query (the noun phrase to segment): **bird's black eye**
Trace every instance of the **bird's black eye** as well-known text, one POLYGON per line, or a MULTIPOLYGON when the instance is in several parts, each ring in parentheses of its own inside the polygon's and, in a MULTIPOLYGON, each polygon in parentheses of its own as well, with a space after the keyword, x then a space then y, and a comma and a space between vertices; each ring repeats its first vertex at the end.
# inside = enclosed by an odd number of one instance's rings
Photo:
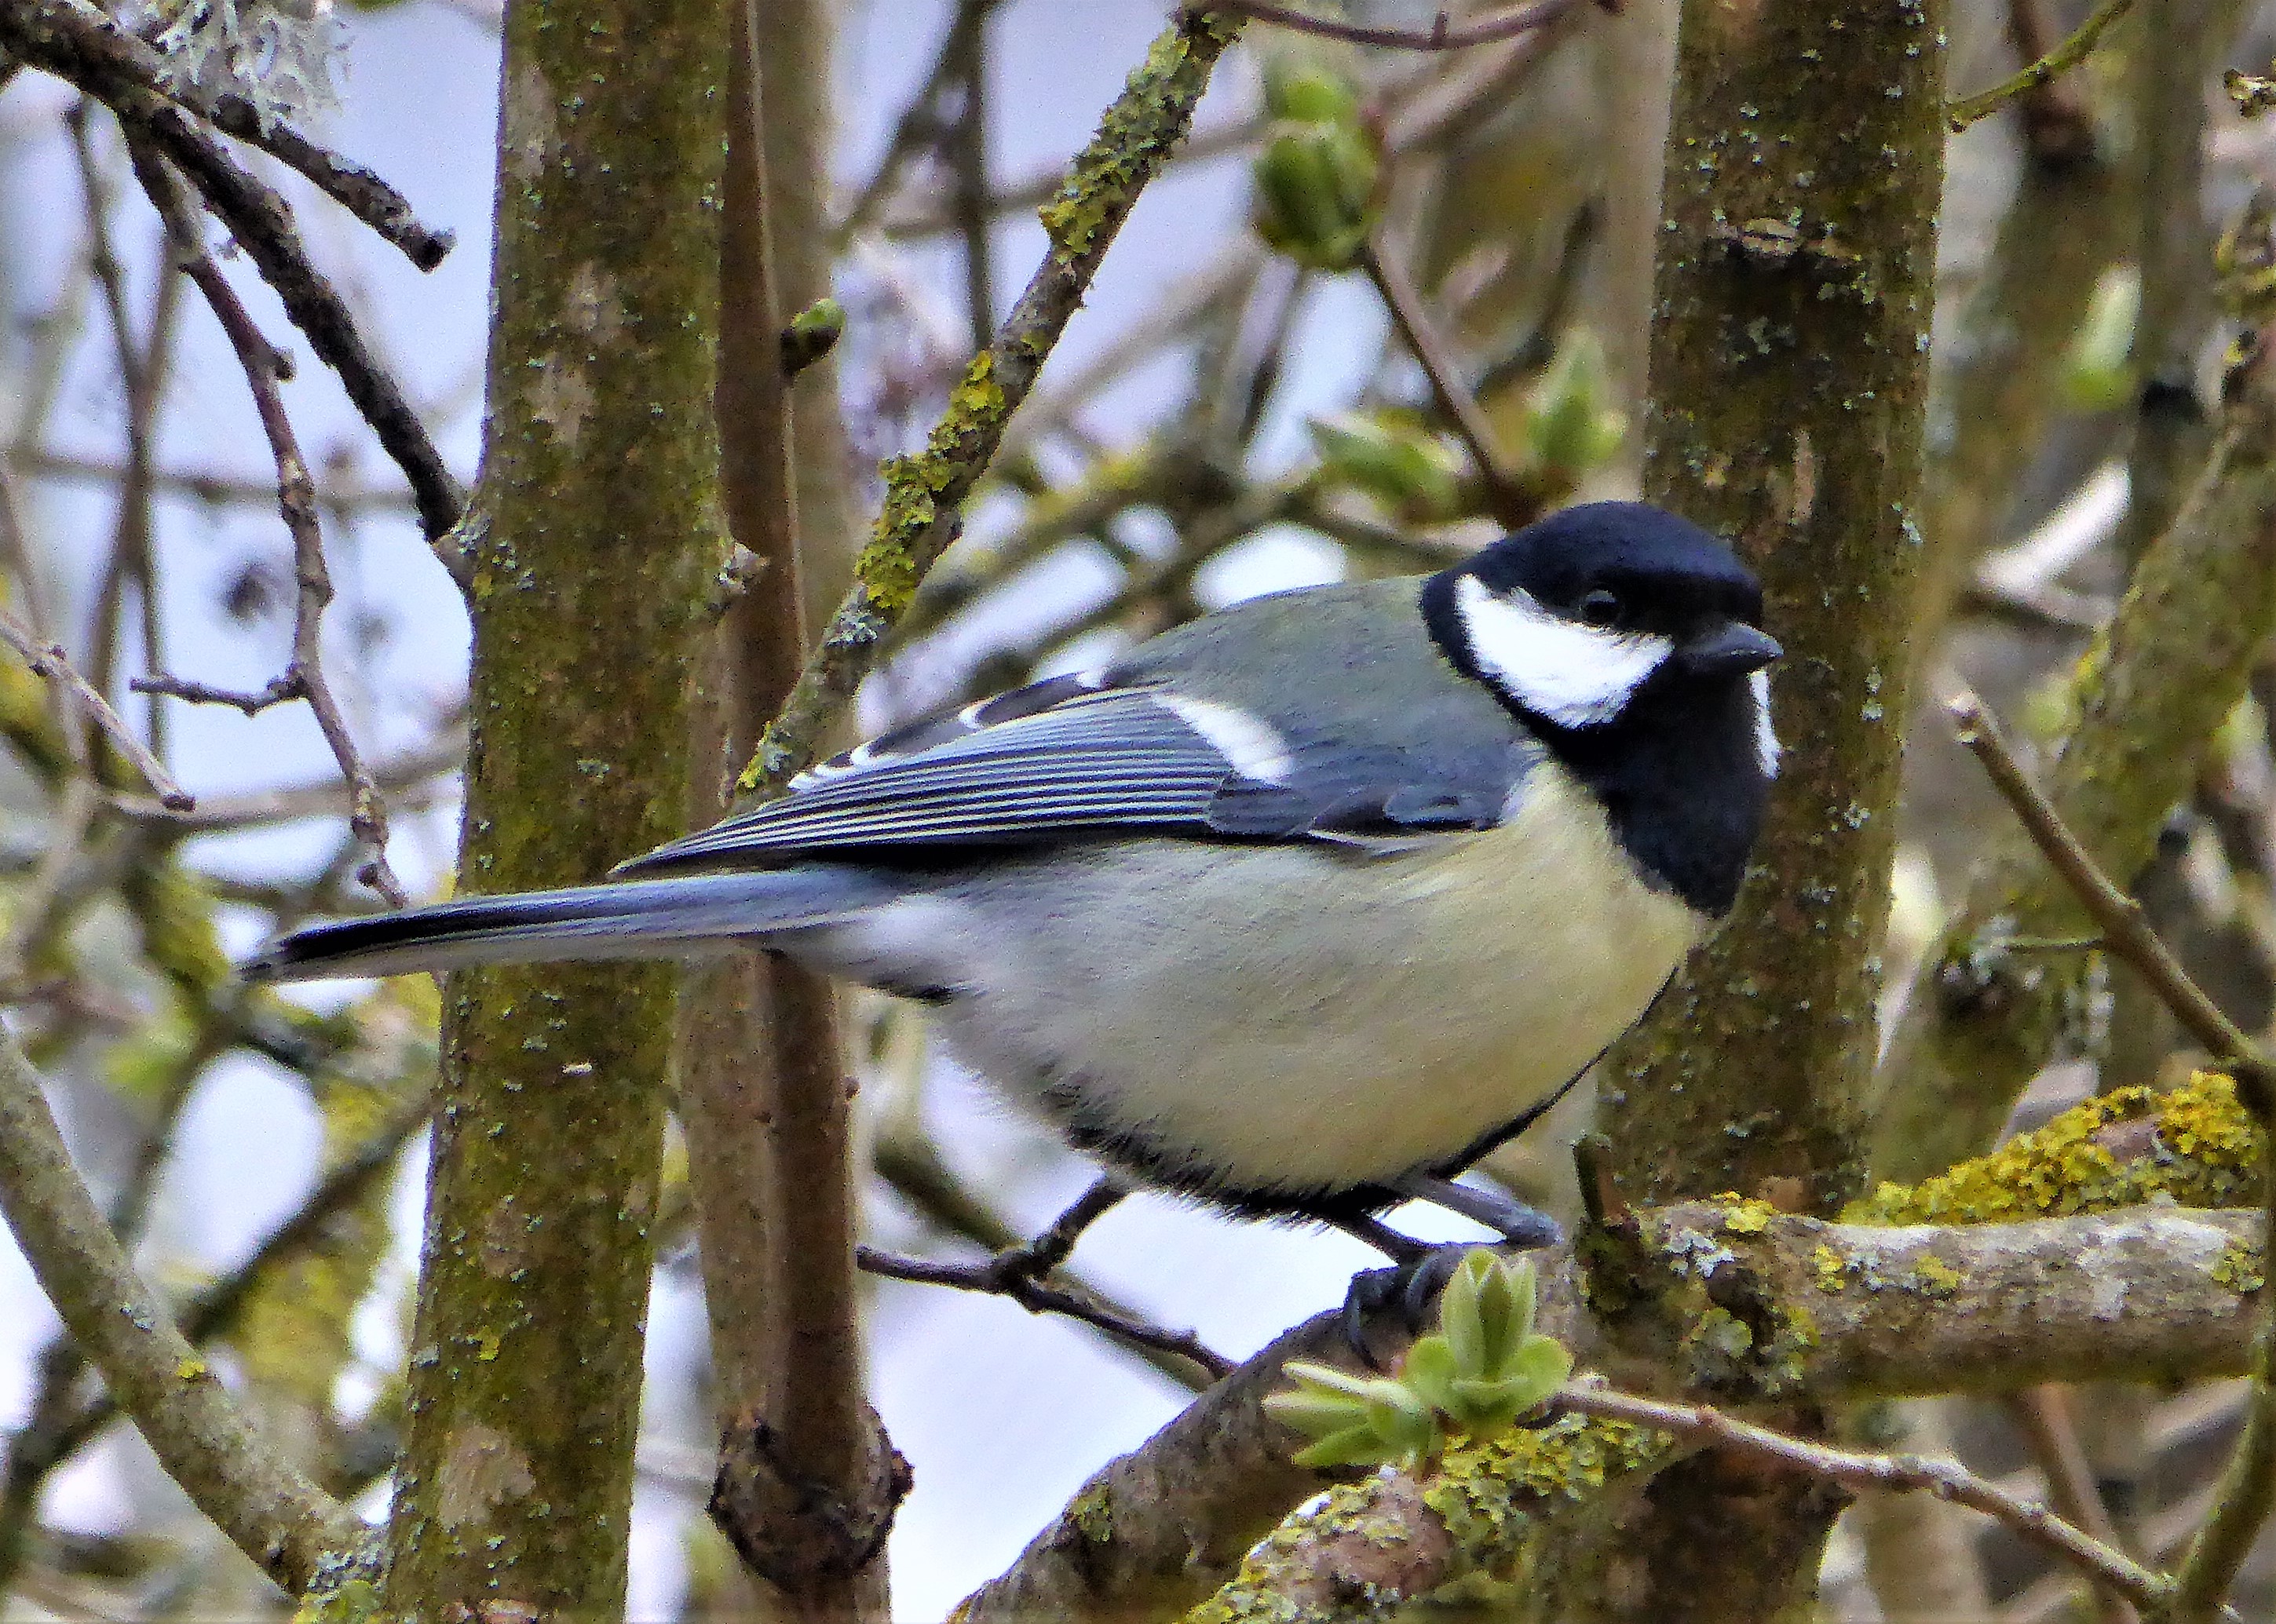
POLYGON ((1597 588, 1583 594, 1574 606, 1574 618, 1589 626, 1603 628, 1617 627, 1624 617, 1624 607, 1620 598, 1608 589, 1597 588))

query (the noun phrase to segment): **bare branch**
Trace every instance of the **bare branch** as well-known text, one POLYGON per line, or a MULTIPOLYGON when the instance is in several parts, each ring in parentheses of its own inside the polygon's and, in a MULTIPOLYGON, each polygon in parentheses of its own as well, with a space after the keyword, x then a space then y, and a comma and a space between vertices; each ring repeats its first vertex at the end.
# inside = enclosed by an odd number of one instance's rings
MULTIPOLYGON (((201 1347, 232 1330, 246 1302, 307 1251, 337 1215, 360 1201, 392 1166, 408 1139, 427 1125, 431 1109, 423 1096, 416 1104, 397 1114, 326 1172, 300 1203, 236 1266, 187 1297, 178 1307, 176 1320, 189 1343, 201 1347)), ((119 1412, 116 1399, 106 1392, 50 1427, 27 1429, 11 1440, 6 1482, 11 1491, 33 1487, 103 1430, 119 1412)), ((55 1368, 42 1370, 42 1388, 68 1381, 80 1365, 75 1347, 64 1344, 64 1358, 49 1362, 55 1368)))
MULTIPOLYGON (((185 110, 157 92, 118 74, 95 75, 81 87, 110 106, 130 133, 142 137, 180 168, 277 293, 315 353, 338 374, 348 395, 413 488, 425 535, 455 579, 465 584, 465 565, 450 536, 460 516, 463 497, 429 436, 398 387, 367 348, 343 300, 309 261, 284 200, 247 171, 185 110)), ((34 65, 70 79, 81 64, 76 34, 55 8, 35 0, 0 0, 0 47, 34 65)))
POLYGON ((1982 93, 1947 103, 1946 122, 1949 132, 1956 134, 1994 112, 2009 101, 2035 91, 2083 61, 2098 44, 2103 33, 2132 7, 2133 0, 2105 0, 2075 31, 2052 51, 2028 65, 2007 80, 1982 93))
POLYGON ((274 118, 263 118, 246 98, 231 94, 211 97, 171 76, 160 54, 102 12, 72 0, 42 7, 42 50, 26 54, 26 60, 109 102, 131 93, 163 97, 285 163, 398 249, 421 270, 435 269, 454 244, 451 232, 429 229, 416 219, 406 199, 376 174, 319 146, 274 118))
MULTIPOLYGON (((2243 1567, 2259 1532, 2276 1509, 2276 1293, 2263 1288, 2268 1301, 2257 1347, 2242 1433, 2219 1481, 2212 1510, 2194 1537, 2177 1574, 2171 1624, 2211 1624, 2243 1567)), ((2276 1132, 2270 1135, 2264 1173, 2267 1213, 2276 1224, 2276 1132)))
POLYGON ((248 718, 278 704, 300 697, 297 685, 284 676, 274 679, 259 691, 228 689, 164 673, 152 673, 129 679, 132 691, 152 695, 176 698, 186 702, 218 704, 237 709, 248 718))
POLYGON ((1950 707, 1960 742, 1977 756, 1995 786, 2021 819, 2033 840, 2098 926, 2106 948, 2134 968, 2197 1041, 2236 1075, 2241 1097, 2265 1118, 2270 1112, 2271 1063, 2258 1044, 2238 1028, 2189 975, 2150 926, 2142 906, 2112 881, 2079 841, 2045 793, 2023 772, 1984 706, 1971 694, 1954 699, 1950 707))
POLYGON ((357 747, 324 672, 321 640, 322 615, 333 596, 312 482, 279 392, 277 353, 260 331, 202 243, 199 224, 158 156, 132 134, 128 142, 138 178, 165 222, 178 262, 205 296, 239 356, 278 470, 278 505, 293 545, 297 591, 291 658, 285 672, 249 705, 244 698, 203 689, 200 697, 219 697, 248 711, 288 694, 306 701, 351 789, 350 828, 368 854, 358 877, 397 907, 407 906, 409 898, 388 861, 386 812, 376 782, 357 747))
POLYGON ((193 811, 197 800, 184 790, 118 711, 71 664, 61 644, 40 646, 14 616, 0 609, 0 639, 23 658, 31 671, 47 682, 69 710, 75 710, 94 722, 148 784, 166 811, 178 814, 193 811))
MULTIPOLYGON (((2051 1385, 2024 1391, 2009 1400, 2007 1406, 2047 1485, 2049 1497, 2057 1514, 2102 1544, 2117 1550, 2123 1545, 2080 1439, 2065 1387, 2051 1385)), ((2136 1624, 2137 1614, 2121 1594, 2105 1585, 2095 1590, 2102 1624, 2136 1624)))
MULTIPOLYGON (((1438 10, 1429 30, 1370 27, 1341 22, 1263 0, 1206 0, 1206 10, 1220 14, 1248 19, 1308 34, 1354 43, 1408 49, 1433 50, 1460 49, 1510 39, 1544 27, 1578 8, 1584 0, 1536 0, 1509 12, 1455 27, 1447 10, 1438 10)), ((1621 9, 1617 0, 1594 0, 1602 10, 1616 13, 1621 9)))
POLYGON ((1189 1361, 1217 1380, 1233 1370, 1233 1362, 1211 1350, 1191 1332, 1172 1332, 1132 1317, 1076 1291, 1059 1288, 1022 1273, 998 1271, 992 1261, 965 1264, 906 1257, 864 1246, 857 1248, 856 1260, 863 1271, 886 1278, 1007 1297, 1035 1313, 1056 1313, 1091 1325, 1118 1341, 1189 1361))
POLYGON ((2173 1592, 2173 1582, 2151 1572, 2040 1505, 2017 1498, 1955 1463, 1918 1456, 1863 1453, 1816 1444, 1738 1419, 1710 1407, 1667 1403, 1576 1383, 1561 1391, 1551 1401, 1554 1409, 1649 1427, 1856 1489, 1926 1492, 1993 1517, 2026 1542, 2075 1566, 2147 1612, 2158 1609, 2173 1592))
POLYGON ((1157 1326, 1081 1287, 1055 1286, 1049 1282, 1089 1225, 1126 1198, 1128 1189, 1110 1178, 1100 1178, 1034 1241, 1002 1248, 983 1263, 953 1264, 905 1257, 866 1247, 857 1248, 857 1262, 865 1271, 883 1277, 1008 1297, 1035 1313, 1058 1313, 1090 1325, 1128 1347, 1172 1355, 1199 1367, 1214 1381, 1233 1370, 1234 1363, 1212 1351, 1191 1332, 1173 1332, 1157 1326))
MULTIPOLYGON (((1768 1363, 1753 1373, 1718 1370, 1740 1389, 1781 1382, 1780 1397, 1819 1400, 1954 1392, 1997 1392, 2091 1377, 2173 1380, 2237 1373, 2248 1363, 2258 1301, 2223 1260, 2252 1257, 2265 1232, 2260 1214, 2148 1206, 2023 1223, 1949 1226, 1847 1225, 1696 1203, 1631 1211, 1618 1222, 1638 1246, 1637 1299, 1672 1307, 1690 1295, 1693 1317, 1655 1325, 1599 1325, 1581 1305, 1581 1273, 1567 1248, 1543 1256, 1539 1329, 1567 1343, 1580 1362, 1634 1386, 1665 1380, 1665 1351, 1709 1346, 1708 1317, 1723 1314, 1699 1288, 1703 1258, 1718 1297, 1759 1306, 1764 1324, 1809 1323, 1816 1331, 1809 1346, 1756 1349, 1768 1363), (2128 1289, 2114 1306, 2109 1282, 2121 1277, 2128 1289)), ((1010 1569, 965 1602, 965 1623, 1127 1613, 1192 1605, 1231 1577, 1242 1555, 1285 1513, 1326 1481, 1288 1464, 1301 1440, 1258 1408, 1290 1358, 1349 1366, 1340 1314, 1330 1312, 1294 1327, 1230 1374, 1144 1446, 1101 1469, 1010 1569)), ((1385 1357, 1396 1356, 1405 1333, 1396 1317, 1369 1331, 1385 1357)))
POLYGON ((1486 489, 1489 506, 1496 519, 1511 528, 1521 528, 1539 516, 1543 503, 1507 470, 1494 440, 1493 431, 1476 397, 1461 377, 1450 349, 1431 320, 1420 294, 1396 256, 1385 254, 1379 234, 1362 248, 1359 263, 1377 288, 1400 333, 1424 371, 1435 398, 1468 449, 1486 489))

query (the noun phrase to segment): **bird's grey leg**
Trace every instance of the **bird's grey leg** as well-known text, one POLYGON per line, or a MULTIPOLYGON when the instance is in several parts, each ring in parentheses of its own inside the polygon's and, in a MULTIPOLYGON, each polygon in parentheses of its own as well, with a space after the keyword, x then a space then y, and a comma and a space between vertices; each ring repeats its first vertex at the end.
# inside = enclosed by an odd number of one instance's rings
MULTIPOLYGON (((1377 1362, 1365 1339, 1367 1318, 1396 1302, 1410 1330, 1420 1331, 1432 1302, 1469 1249, 1469 1243, 1436 1245, 1409 1238, 1371 1217, 1337 1219, 1337 1227, 1380 1250, 1393 1261, 1391 1268, 1362 1271, 1353 1278, 1342 1310, 1345 1341, 1372 1369, 1377 1362)), ((1507 1196, 1424 1172, 1415 1172, 1388 1181, 1385 1188, 1455 1212, 1495 1231, 1507 1246, 1527 1250, 1555 1243, 1562 1238, 1560 1227, 1549 1216, 1507 1196)))
POLYGON ((1420 1170, 1388 1181, 1387 1188, 1468 1218, 1497 1233, 1507 1245, 1522 1250, 1556 1244, 1563 1238, 1560 1226, 1545 1213, 1498 1192, 1469 1186, 1420 1170))

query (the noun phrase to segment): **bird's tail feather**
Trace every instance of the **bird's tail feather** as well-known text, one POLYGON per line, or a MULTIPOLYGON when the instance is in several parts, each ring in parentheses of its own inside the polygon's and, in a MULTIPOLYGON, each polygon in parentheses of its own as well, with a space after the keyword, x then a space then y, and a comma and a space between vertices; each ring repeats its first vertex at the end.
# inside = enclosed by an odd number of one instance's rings
POLYGON ((278 939, 242 968, 249 981, 297 981, 535 961, 653 960, 699 957, 783 932, 834 922, 891 898, 896 890, 883 875, 826 864, 793 869, 699 875, 463 899, 302 930, 278 939))

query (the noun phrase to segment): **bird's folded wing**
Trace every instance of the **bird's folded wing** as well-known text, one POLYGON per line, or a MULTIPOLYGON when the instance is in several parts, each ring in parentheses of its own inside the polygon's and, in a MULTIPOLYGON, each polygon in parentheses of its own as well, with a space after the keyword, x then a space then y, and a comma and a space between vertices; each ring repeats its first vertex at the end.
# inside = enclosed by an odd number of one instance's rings
POLYGON ((1458 752, 1425 772, 1397 741, 1302 735, 1221 702, 1185 697, 1162 683, 1100 688, 1062 676, 887 734, 801 777, 784 797, 623 864, 620 874, 738 865, 782 856, 894 848, 1029 843, 1102 830, 1225 839, 1490 827, 1533 756, 1512 733, 1458 752))

